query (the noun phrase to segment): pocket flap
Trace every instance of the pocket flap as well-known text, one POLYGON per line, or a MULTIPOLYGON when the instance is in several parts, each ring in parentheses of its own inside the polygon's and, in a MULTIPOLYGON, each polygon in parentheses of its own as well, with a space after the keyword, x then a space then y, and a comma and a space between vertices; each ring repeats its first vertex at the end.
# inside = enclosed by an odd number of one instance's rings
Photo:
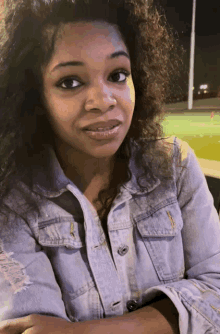
POLYGON ((78 223, 69 217, 61 217, 58 222, 57 219, 55 219, 45 222, 39 228, 39 242, 41 245, 50 247, 55 246, 59 247, 60 246, 65 246, 70 249, 79 248, 85 246, 85 237, 84 226, 82 223, 78 223))
POLYGON ((183 222, 180 208, 179 207, 178 202, 176 202, 159 209, 155 211, 151 210, 152 211, 137 217, 136 218, 137 227, 142 237, 166 237, 174 236, 181 230, 183 226, 183 222))

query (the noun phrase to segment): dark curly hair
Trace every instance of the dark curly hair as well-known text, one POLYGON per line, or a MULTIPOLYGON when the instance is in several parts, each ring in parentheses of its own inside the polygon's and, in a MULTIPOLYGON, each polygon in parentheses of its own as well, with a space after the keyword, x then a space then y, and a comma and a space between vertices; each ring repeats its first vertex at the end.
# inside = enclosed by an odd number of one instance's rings
POLYGON ((139 149, 135 157, 136 163, 144 168, 144 173, 150 177, 170 178, 172 173, 170 147, 163 139, 163 132, 161 124, 164 114, 163 105, 168 93, 172 80, 177 77, 178 70, 181 64, 181 55, 172 30, 168 25, 165 18, 153 4, 143 0, 7 0, 5 15, 1 28, 0 73, 0 179, 1 199, 10 188, 10 183, 22 175, 33 166, 35 156, 40 153, 45 143, 52 143, 53 134, 47 118, 43 112, 41 67, 50 61, 57 35, 60 25, 74 21, 86 21, 101 20, 117 26, 130 53, 132 76, 135 88, 136 100, 132 124, 126 137, 116 154, 116 161, 109 188, 100 192, 98 199, 104 206, 104 210, 99 212, 100 216, 107 212, 121 185, 130 179, 129 161, 131 156, 131 142, 137 143, 139 149))

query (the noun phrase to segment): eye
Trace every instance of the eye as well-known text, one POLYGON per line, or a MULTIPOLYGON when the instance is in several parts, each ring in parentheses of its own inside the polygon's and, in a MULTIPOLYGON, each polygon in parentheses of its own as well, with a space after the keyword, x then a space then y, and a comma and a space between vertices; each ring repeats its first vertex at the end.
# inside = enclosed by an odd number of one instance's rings
POLYGON ((67 77, 69 78, 65 78, 58 82, 57 87, 60 87, 64 89, 74 89, 82 85, 82 83, 78 80, 75 78, 67 77))
POLYGON ((127 77, 131 74, 130 73, 124 70, 122 70, 124 71, 120 70, 116 72, 114 72, 111 76, 112 80, 111 81, 115 82, 122 83, 126 82, 127 77))

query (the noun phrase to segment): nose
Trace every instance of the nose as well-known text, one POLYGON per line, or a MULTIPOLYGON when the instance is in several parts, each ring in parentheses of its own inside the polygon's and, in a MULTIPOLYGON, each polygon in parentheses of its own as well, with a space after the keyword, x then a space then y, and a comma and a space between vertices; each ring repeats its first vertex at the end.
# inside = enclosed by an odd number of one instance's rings
POLYGON ((111 90, 103 84, 99 83, 89 89, 87 96, 87 98, 85 104, 85 110, 88 111, 100 111, 104 113, 105 112, 109 110, 114 108, 116 104, 116 100, 113 96, 111 90))

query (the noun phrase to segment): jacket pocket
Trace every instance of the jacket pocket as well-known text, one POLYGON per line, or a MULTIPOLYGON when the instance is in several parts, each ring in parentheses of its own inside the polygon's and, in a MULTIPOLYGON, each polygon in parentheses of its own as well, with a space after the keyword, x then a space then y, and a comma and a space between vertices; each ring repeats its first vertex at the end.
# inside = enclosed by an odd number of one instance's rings
POLYGON ((85 246, 85 239, 84 226, 82 223, 78 223, 71 217, 61 217, 55 218, 44 222, 39 225, 39 242, 42 246, 49 247, 57 247, 64 246, 70 249, 80 248, 85 246))
POLYGON ((175 281, 183 278, 185 269, 184 266, 184 256, 181 232, 183 225, 182 215, 177 201, 169 201, 170 204, 165 203, 158 208, 158 207, 138 216, 134 218, 135 223, 148 252, 150 256, 155 269, 160 280, 164 283, 175 281))
MULTIPOLYGON (((39 229, 39 242, 43 247, 47 255, 51 262, 56 279, 61 291, 68 317, 72 321, 84 321, 92 318, 97 319, 103 317, 103 313, 98 293, 88 259, 85 241, 84 223, 78 223, 71 217, 60 217, 41 223, 39 229)), ((99 241, 101 245, 104 241, 106 237, 102 234, 99 241)))

